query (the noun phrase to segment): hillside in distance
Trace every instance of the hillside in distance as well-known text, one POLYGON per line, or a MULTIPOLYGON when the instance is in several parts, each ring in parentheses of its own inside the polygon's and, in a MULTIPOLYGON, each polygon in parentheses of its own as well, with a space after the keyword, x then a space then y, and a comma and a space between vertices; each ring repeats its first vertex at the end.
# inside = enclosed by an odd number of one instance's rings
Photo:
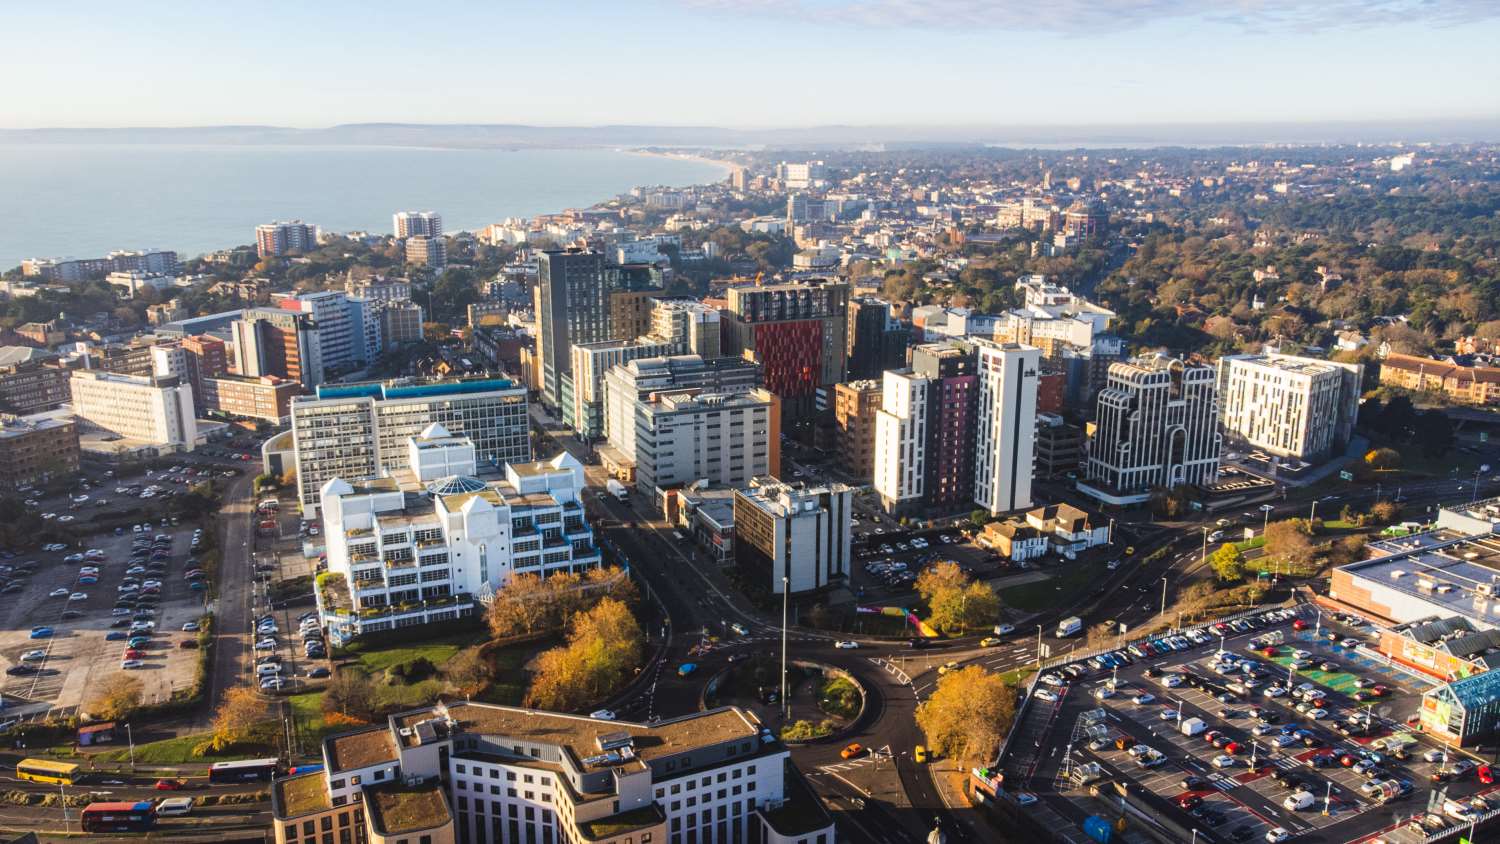
POLYGON ((628 125, 574 126, 462 123, 448 124, 362 123, 313 128, 242 125, 190 127, 47 128, 0 130, 0 144, 165 144, 426 146, 460 148, 658 147, 733 148, 868 148, 954 144, 1051 147, 1125 147, 1418 142, 1446 143, 1500 140, 1500 119, 1486 119, 1397 122, 1160 124, 1114 125, 829 126, 773 128, 628 125))

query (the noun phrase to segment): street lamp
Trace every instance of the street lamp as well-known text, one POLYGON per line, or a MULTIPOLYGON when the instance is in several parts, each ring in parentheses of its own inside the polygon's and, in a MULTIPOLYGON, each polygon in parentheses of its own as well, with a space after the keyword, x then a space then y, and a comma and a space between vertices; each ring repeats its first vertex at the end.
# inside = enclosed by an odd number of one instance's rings
POLYGON ((1166 610, 1167 590, 1168 580, 1165 575, 1161 578, 1162 588, 1161 615, 1164 619, 1166 610))
POLYGON ((782 657, 781 662, 781 699, 784 722, 789 716, 789 706, 787 698, 787 659, 789 592, 789 577, 784 575, 782 579, 783 589, 782 657))
POLYGON ((1043 625, 1037 625, 1037 647, 1036 651, 1037 657, 1037 670, 1040 671, 1042 667, 1042 637, 1043 625))

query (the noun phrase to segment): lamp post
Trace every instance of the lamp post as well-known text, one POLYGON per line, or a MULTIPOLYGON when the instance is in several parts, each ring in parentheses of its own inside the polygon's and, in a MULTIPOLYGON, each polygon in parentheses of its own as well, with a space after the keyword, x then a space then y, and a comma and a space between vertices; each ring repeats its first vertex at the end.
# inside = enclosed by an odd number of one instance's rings
POLYGON ((1166 610, 1167 590, 1168 580, 1165 574, 1161 579, 1162 586, 1161 615, 1164 619, 1166 610))
POLYGON ((1202 526, 1203 537, 1202 552, 1200 560, 1200 564, 1206 564, 1207 547, 1209 531, 1207 526, 1202 526))
POLYGON ((132 772, 135 772, 135 763, 133 741, 133 734, 130 723, 125 724, 129 746, 130 762, 132 772))
POLYGON ((788 630, 787 626, 789 603, 789 577, 784 575, 782 579, 783 587, 783 610, 781 676, 781 700, 784 722, 789 716, 789 706, 787 698, 787 656, 788 630))
POLYGON ((1042 625, 1037 625, 1037 647, 1036 651, 1037 657, 1037 670, 1040 671, 1042 667, 1042 633, 1043 629, 1042 625))

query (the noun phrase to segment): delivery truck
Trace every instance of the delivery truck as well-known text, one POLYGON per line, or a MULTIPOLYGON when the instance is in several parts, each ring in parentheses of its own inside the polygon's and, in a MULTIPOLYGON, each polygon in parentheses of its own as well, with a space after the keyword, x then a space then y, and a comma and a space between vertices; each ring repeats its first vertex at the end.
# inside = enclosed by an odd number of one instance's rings
POLYGON ((1062 638, 1074 635, 1080 632, 1083 628, 1083 622, 1079 617, 1073 616, 1061 620, 1058 625, 1056 633, 1057 637, 1062 638))
POLYGON ((607 491, 620 502, 624 502, 628 501, 628 490, 620 481, 610 478, 607 482, 607 491))

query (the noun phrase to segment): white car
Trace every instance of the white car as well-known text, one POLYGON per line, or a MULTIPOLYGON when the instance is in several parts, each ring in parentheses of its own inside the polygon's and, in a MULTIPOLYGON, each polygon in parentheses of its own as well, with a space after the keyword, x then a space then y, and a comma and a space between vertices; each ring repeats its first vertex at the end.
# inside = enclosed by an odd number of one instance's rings
POLYGON ((1167 688, 1175 688, 1179 687, 1183 684, 1184 680, 1182 676, 1177 674, 1168 674, 1161 678, 1161 684, 1167 688))
POLYGON ((1005 623, 995 626, 994 631, 994 635, 1006 635, 1015 631, 1014 625, 1005 623))
POLYGON ((1283 803, 1283 807, 1290 811, 1301 811, 1309 808, 1314 804, 1315 800, 1314 795, 1306 791, 1300 791, 1286 797, 1283 803))
POLYGON ((1279 733, 1268 739, 1272 744, 1279 748, 1284 748, 1298 741, 1293 734, 1279 733))
POLYGON ((835 642, 835 648, 840 649, 857 649, 859 646, 858 642, 851 640, 841 640, 835 642))
POLYGON ((265 639, 262 639, 254 643, 254 650, 275 650, 278 646, 278 642, 273 638, 269 638, 265 639))
POLYGON ((1064 681, 1055 673, 1049 673, 1042 675, 1039 679, 1039 681, 1049 686, 1060 687, 1064 685, 1064 681))
POLYGON ((1159 720, 1164 721, 1171 721, 1176 720, 1179 716, 1179 711, 1174 709, 1163 709, 1158 716, 1159 720))
POLYGON ((65 597, 70 595, 71 590, 64 588, 57 588, 48 593, 50 597, 65 597))
POLYGON ((88 596, 87 593, 79 592, 74 592, 69 595, 69 600, 73 602, 87 600, 88 596))
POLYGON ((1055 702, 1059 700, 1058 694, 1050 689, 1036 689, 1032 695, 1037 699, 1050 702, 1055 702))
POLYGON ((181 627, 182 632, 198 632, 200 629, 198 622, 186 622, 181 627))
POLYGON ((1225 754, 1221 754, 1212 759, 1212 765, 1216 768, 1224 769, 1236 766, 1237 760, 1233 757, 1225 754))
POLYGON ((1141 693, 1132 697, 1132 702, 1139 705, 1151 704, 1155 699, 1154 695, 1147 693, 1141 693))
POLYGON ((606 709, 602 709, 591 713, 590 717, 595 719, 612 721, 616 719, 616 715, 612 710, 606 709))
POLYGON ((65 550, 67 546, 60 543, 49 543, 43 546, 43 550, 48 551, 58 551, 65 550))
POLYGON ((266 676, 261 680, 259 686, 261 690, 278 690, 283 687, 284 681, 280 676, 266 676))
POLYGON ((40 661, 46 659, 46 654, 45 650, 35 649, 24 652, 19 659, 24 662, 35 661, 40 661))
POLYGON ((1269 686, 1262 691, 1262 695, 1267 698, 1277 698, 1286 695, 1286 689, 1280 686, 1269 686))
POLYGON ((275 674, 279 674, 282 669, 280 663, 272 662, 268 663, 263 663, 256 666, 256 671, 257 675, 263 676, 275 674))
POLYGON ((1314 708, 1305 713, 1307 717, 1313 720, 1322 720, 1329 717, 1329 713, 1327 710, 1319 708, 1314 708))
POLYGON ((130 659, 121 661, 120 668, 124 670, 131 670, 143 668, 145 664, 142 660, 134 659, 130 659))

